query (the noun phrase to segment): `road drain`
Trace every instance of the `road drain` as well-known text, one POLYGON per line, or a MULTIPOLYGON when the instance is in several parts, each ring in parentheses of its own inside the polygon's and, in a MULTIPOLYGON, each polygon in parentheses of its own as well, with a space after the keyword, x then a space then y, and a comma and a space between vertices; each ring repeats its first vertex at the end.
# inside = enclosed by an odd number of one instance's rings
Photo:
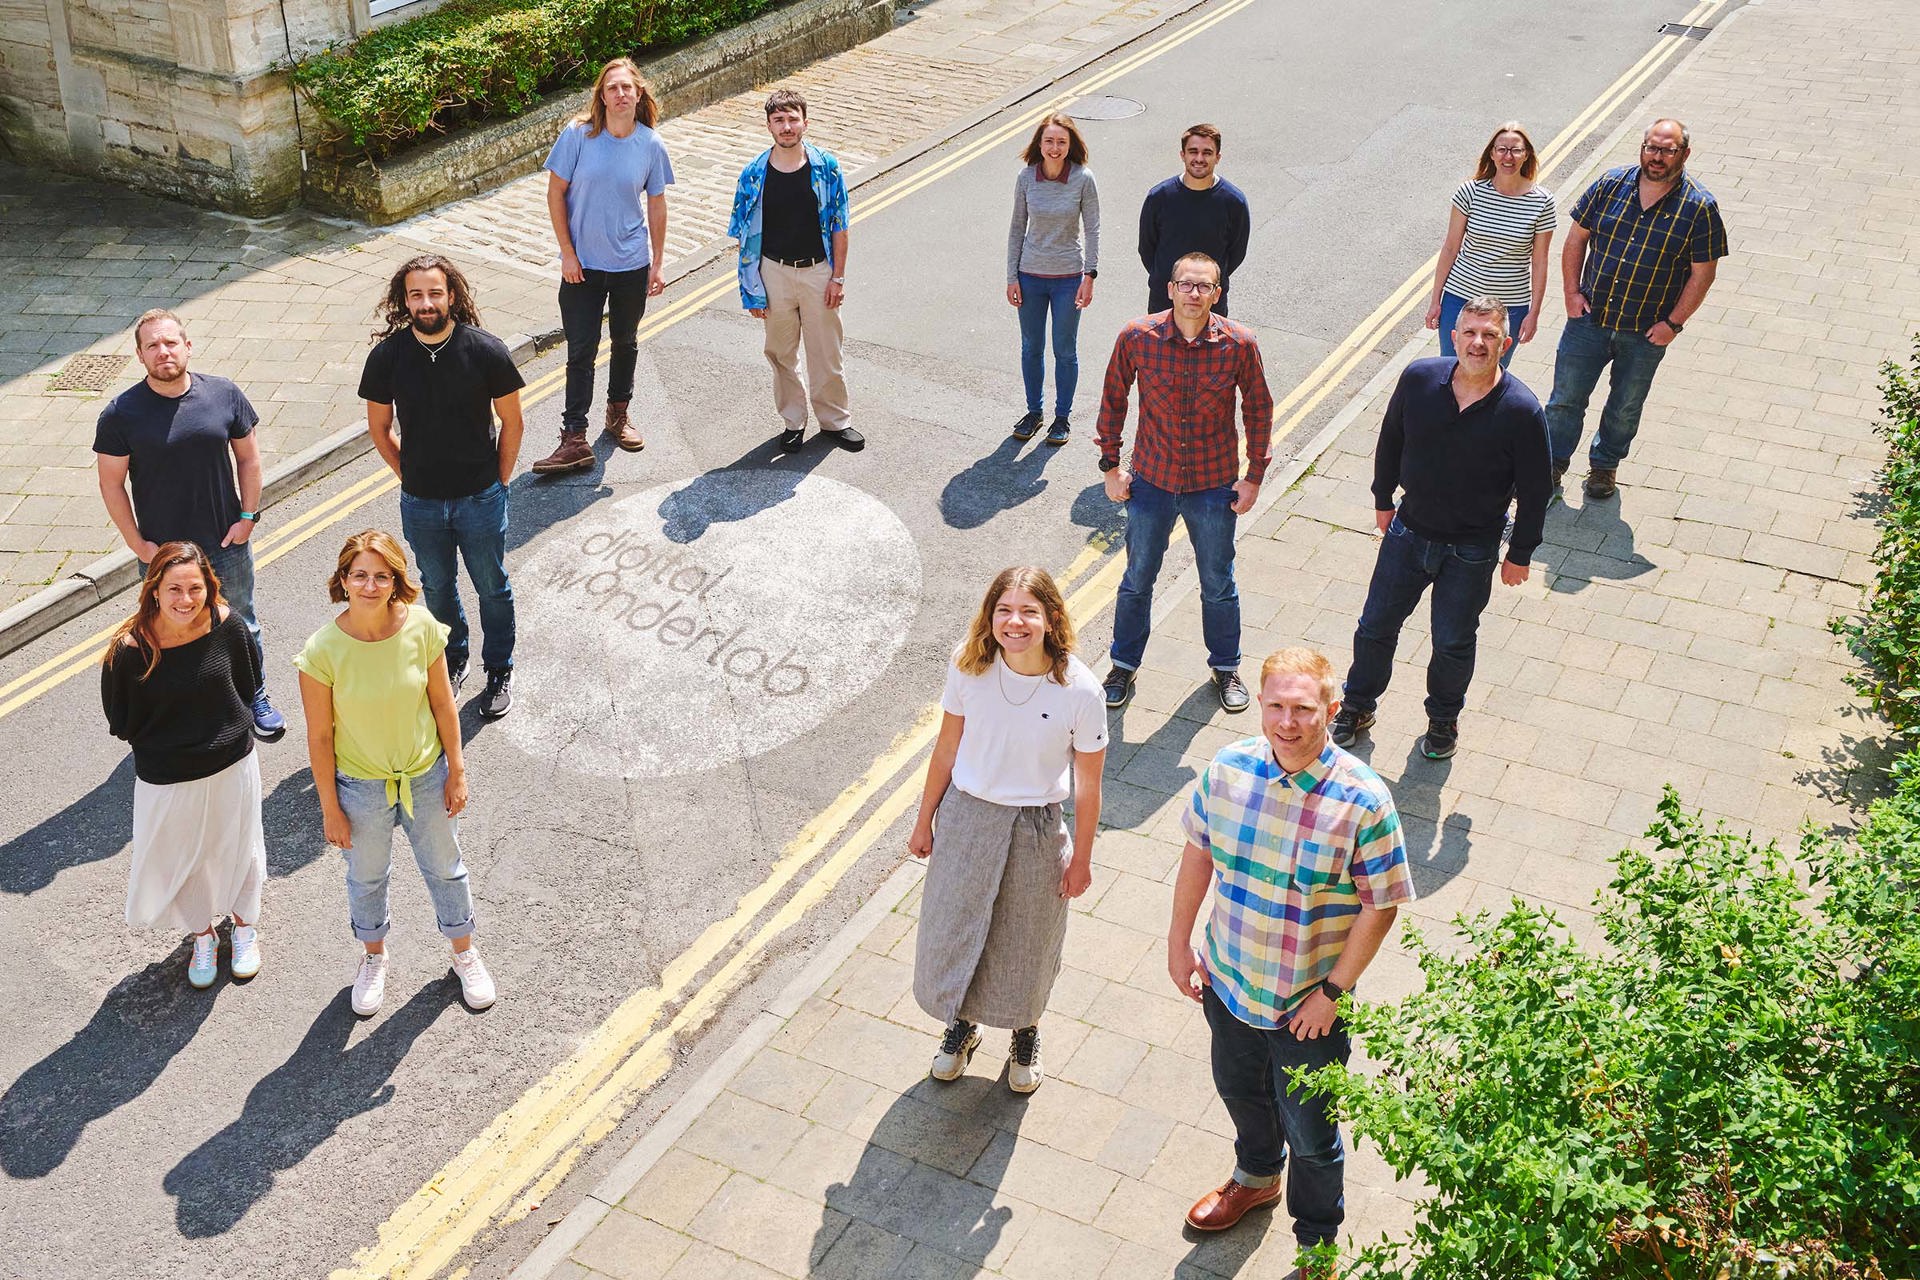
POLYGON ((1701 40, 1711 31, 1712 27, 1687 25, 1682 23, 1668 22, 1659 27, 1656 34, 1694 40, 1701 40))
POLYGON ((96 354, 72 356, 49 387, 48 391, 104 391, 114 382, 129 358, 122 354, 102 355, 96 354))

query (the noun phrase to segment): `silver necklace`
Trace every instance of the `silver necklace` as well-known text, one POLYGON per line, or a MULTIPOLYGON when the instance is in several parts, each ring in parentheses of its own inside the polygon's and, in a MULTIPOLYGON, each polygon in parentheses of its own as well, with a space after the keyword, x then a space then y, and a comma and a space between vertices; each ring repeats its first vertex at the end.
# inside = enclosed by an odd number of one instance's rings
POLYGON ((410 329, 416 341, 430 357, 430 363, 437 364, 438 355, 445 349, 452 336, 451 332, 437 343, 430 344, 421 338, 418 329, 410 329))
POLYGON ((1004 701, 1015 707, 1023 707, 1032 701, 1045 682, 1044 672, 1024 699, 1016 702, 1007 693, 1004 683, 1004 672, 1007 667, 1003 656, 995 661, 996 677, 999 689, 1004 701))

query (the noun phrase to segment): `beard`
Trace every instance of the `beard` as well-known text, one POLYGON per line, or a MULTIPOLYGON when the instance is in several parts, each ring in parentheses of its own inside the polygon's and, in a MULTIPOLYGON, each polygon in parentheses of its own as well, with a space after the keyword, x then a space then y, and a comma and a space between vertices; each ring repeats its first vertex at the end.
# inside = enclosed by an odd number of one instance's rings
POLYGON ((425 334, 435 333, 446 327, 448 317, 446 312, 437 309, 425 308, 418 310, 410 311, 409 315, 413 328, 418 332, 425 334))

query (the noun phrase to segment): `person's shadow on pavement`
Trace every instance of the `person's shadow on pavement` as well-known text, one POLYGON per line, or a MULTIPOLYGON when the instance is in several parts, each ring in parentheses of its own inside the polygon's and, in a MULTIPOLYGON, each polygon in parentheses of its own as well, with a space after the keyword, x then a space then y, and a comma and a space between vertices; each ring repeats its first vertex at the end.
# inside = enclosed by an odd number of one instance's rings
POLYGON ((92 1018, 63 1045, 24 1072, 0 1097, 0 1171, 15 1179, 47 1177, 65 1161, 89 1125, 143 1094, 194 1036, 213 1008, 215 990, 194 990, 185 981, 185 966, 191 943, 183 940, 170 955, 121 980, 109 993, 92 1018))
POLYGON ((1101 816, 1102 825, 1132 829, 1149 821, 1168 796, 1185 796, 1199 771, 1183 759, 1198 734, 1218 707, 1218 697, 1211 682, 1195 688, 1158 728, 1136 746, 1125 741, 1125 718, 1128 708, 1111 713, 1107 787, 1103 788, 1101 816))
POLYGON ((1632 500, 1624 489, 1616 498, 1588 502, 1576 511, 1563 501, 1551 504, 1542 549, 1536 556, 1547 565, 1551 592, 1576 595, 1595 581, 1630 581, 1653 571, 1657 566, 1636 550, 1633 528, 1624 519, 1624 507, 1632 500))
MULTIPOLYGON (((134 766, 131 754, 123 755, 105 779, 56 814, 46 818, 0 846, 0 893, 31 894, 51 886, 60 872, 114 857, 129 846, 132 836, 134 766)), ((13 803, 23 808, 25 803, 17 794, 13 803)))
POLYGON ((1043 471, 1060 449, 1034 441, 1025 456, 1020 456, 1024 443, 1008 435, 992 451, 950 478, 943 490, 940 503, 943 520, 951 528, 965 530, 979 528, 997 516, 1040 495, 1049 486, 1043 471))
POLYGON ((164 1176, 163 1191, 176 1199, 176 1222, 182 1237, 201 1240, 228 1232, 272 1190, 277 1172, 297 1166, 351 1118, 385 1105, 395 1093, 390 1078, 421 1034, 448 1008, 458 1003, 458 983, 450 976, 423 985, 403 1006, 379 1016, 370 1035, 352 1048, 346 1044, 360 1020, 350 1009, 350 990, 343 988, 320 1014, 290 1058, 260 1081, 250 1092, 240 1116, 183 1158, 164 1176))
POLYGON ((666 538, 682 546, 696 541, 714 524, 744 521, 789 499, 797 492, 800 482, 839 447, 815 435, 796 453, 782 453, 777 442, 758 444, 733 462, 706 472, 667 496, 658 508, 666 538))

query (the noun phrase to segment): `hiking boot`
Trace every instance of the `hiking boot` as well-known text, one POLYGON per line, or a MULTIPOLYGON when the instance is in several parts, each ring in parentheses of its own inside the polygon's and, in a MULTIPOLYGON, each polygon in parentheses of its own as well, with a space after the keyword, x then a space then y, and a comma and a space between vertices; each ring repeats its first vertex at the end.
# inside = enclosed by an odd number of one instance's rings
POLYGON ((1344 748, 1349 747, 1360 733, 1369 729, 1377 722, 1374 712, 1362 712, 1344 705, 1329 724, 1329 737, 1334 745, 1344 748))
POLYGON ((1050 426, 1045 440, 1045 444, 1052 447, 1059 447, 1065 445, 1070 439, 1070 423, 1067 416, 1062 415, 1056 417, 1050 426))
POLYGON ((1585 495, 1590 499, 1601 500, 1611 498, 1617 493, 1616 476, 1616 468, 1592 468, 1588 472, 1584 488, 1585 495))
POLYGON ((1105 705, 1110 709, 1117 709, 1126 706, 1133 695, 1136 672, 1115 666, 1111 668, 1103 683, 1105 705))
POLYGON ((531 471, 538 476, 590 469, 597 459, 587 442, 585 430, 577 431, 563 430, 558 446, 552 454, 532 464, 531 471))
POLYGON ((485 687, 479 699, 479 712, 484 721, 498 720, 508 713, 512 705, 511 668, 488 671, 485 687))
POLYGON ((1008 1070, 1009 1088, 1016 1093, 1027 1094, 1037 1090, 1044 1078, 1040 1055, 1037 1025, 1013 1031, 1008 1070))
POLYGON ((1223 710, 1229 713, 1237 713, 1246 710, 1251 701, 1249 692, 1238 672, 1233 670, 1215 670, 1212 679, 1223 710))
POLYGON ((1035 410, 1027 413, 1014 424, 1011 433, 1014 439, 1025 442, 1032 439, 1039 431, 1044 418, 1040 411, 1035 410))
POLYGON ((1551 469, 1551 485, 1553 490, 1557 491, 1562 489, 1564 478, 1569 469, 1570 463, 1566 462, 1554 462, 1551 469))
POLYGON ((619 448, 628 452, 636 452, 644 449, 644 441, 637 427, 632 424, 628 413, 629 401, 608 401, 606 408, 605 432, 613 436, 619 448))
POLYGON ((977 1025, 962 1019, 956 1019, 947 1029, 930 1067, 930 1077, 944 1082, 959 1079, 982 1040, 977 1025))
POLYGON ((1423 756, 1432 760, 1446 759, 1454 755, 1457 749, 1458 735, 1457 721, 1446 721, 1430 720, 1427 733, 1420 738, 1417 745, 1423 756))

